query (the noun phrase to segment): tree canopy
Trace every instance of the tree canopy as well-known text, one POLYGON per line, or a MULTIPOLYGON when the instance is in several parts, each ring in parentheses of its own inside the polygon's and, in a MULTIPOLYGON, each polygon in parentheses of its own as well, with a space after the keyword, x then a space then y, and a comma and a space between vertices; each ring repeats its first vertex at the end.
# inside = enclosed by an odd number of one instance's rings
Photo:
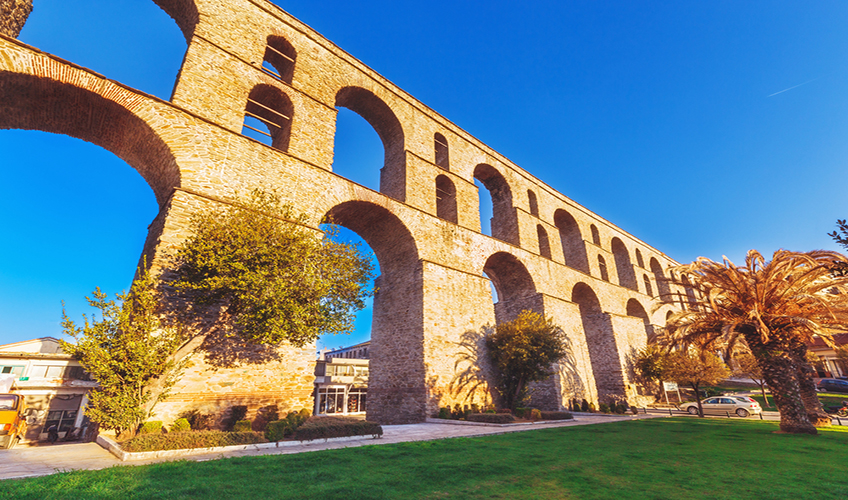
POLYGON ((525 309, 514 320, 497 325, 495 331, 485 339, 487 350, 498 373, 497 389, 503 400, 503 405, 513 410, 527 398, 527 384, 544 379, 553 374, 553 365, 567 354, 567 341, 561 328, 553 323, 551 319, 525 309))
POLYGON ((134 432, 137 425, 149 417, 155 404, 167 396, 167 389, 173 379, 168 379, 168 373, 173 374, 174 362, 170 357, 184 340, 177 328, 163 327, 156 313, 160 299, 156 280, 145 270, 134 283, 130 291, 117 296, 118 301, 107 300, 107 295, 96 288, 91 297, 86 297, 88 304, 99 311, 101 319, 84 317, 84 324, 80 327, 63 312, 62 326, 65 334, 74 339, 73 343, 61 340, 62 349, 79 360, 99 385, 90 392, 86 412, 90 419, 106 429, 134 432), (153 392, 148 388, 149 383, 165 376, 164 390, 153 392))
POLYGON ((675 382, 681 385, 687 385, 694 390, 699 412, 699 416, 703 417, 703 409, 701 405, 700 388, 705 385, 715 385, 730 375, 730 371, 721 359, 709 352, 693 352, 685 349, 684 351, 670 352, 664 364, 663 379, 675 382))
POLYGON ((815 409, 806 409, 801 396, 813 403, 818 400, 808 396, 811 389, 806 356, 806 346, 816 335, 831 345, 833 335, 848 328, 848 278, 833 275, 834 263, 848 262, 844 256, 836 252, 818 250, 804 253, 778 250, 768 263, 758 251, 752 250, 748 253, 744 266, 737 266, 726 258, 721 264, 702 257, 693 263, 675 268, 672 281, 682 287, 691 287, 696 293, 690 294, 688 310, 672 315, 666 326, 666 341, 674 345, 693 346, 705 351, 732 351, 736 343, 743 343, 757 359, 781 413, 781 429, 786 432, 816 433, 807 413, 817 413, 815 409))
POLYGON ((295 214, 276 194, 257 190, 235 204, 217 207, 202 212, 191 220, 192 235, 180 247, 174 259, 172 284, 202 316, 212 310, 221 312, 218 320, 250 343, 278 344, 284 340, 300 347, 315 341, 322 334, 347 332, 353 329, 355 312, 365 306, 364 300, 372 293, 368 286, 375 266, 356 246, 336 242, 332 225, 323 235, 317 228, 309 227, 304 216, 295 214))

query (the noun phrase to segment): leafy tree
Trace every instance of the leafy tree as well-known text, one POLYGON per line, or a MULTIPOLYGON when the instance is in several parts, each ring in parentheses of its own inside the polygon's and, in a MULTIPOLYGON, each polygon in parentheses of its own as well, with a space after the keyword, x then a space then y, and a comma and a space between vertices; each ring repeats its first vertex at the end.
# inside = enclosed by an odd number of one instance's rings
POLYGON ((662 377, 682 385, 687 385, 693 389, 695 393, 700 417, 704 417, 699 390, 702 385, 714 385, 729 376, 731 372, 724 363, 714 354, 704 351, 697 353, 686 350, 682 351, 671 352, 666 359, 662 377))
POLYGON ((100 312, 100 320, 94 314, 90 319, 84 315, 84 324, 79 326, 67 316, 63 308, 62 326, 65 334, 73 338, 74 342, 60 341, 64 351, 77 359, 100 385, 90 392, 86 415, 106 429, 114 429, 120 434, 127 431, 134 433, 139 424, 150 417, 155 404, 167 397, 167 389, 173 382, 174 361, 170 357, 182 342, 182 336, 176 328, 163 327, 155 311, 160 299, 156 280, 145 270, 134 283, 129 292, 117 294, 117 302, 108 298, 98 287, 86 301, 100 312), (164 378, 163 390, 152 393, 147 386, 158 378, 164 378))
POLYGON ((532 382, 540 381, 554 373, 553 365, 567 355, 567 345, 564 333, 561 328, 548 319, 537 313, 524 309, 515 320, 497 325, 495 331, 486 338, 486 347, 493 364, 498 371, 496 388, 502 397, 504 405, 513 410, 527 398, 527 385, 532 382))
POLYGON ((765 407, 770 405, 765 389, 767 385, 761 368, 756 358, 749 351, 745 351, 735 355, 734 359, 737 365, 734 371, 734 375, 741 377, 748 378, 755 382, 761 390, 762 395, 764 399, 765 407))
POLYGON ((304 216, 297 216, 276 194, 255 190, 249 197, 234 204, 205 211, 191 220, 192 235, 184 242, 175 256, 172 285, 189 300, 201 317, 212 311, 220 311, 219 322, 251 343, 276 344, 286 341, 299 348, 314 341, 322 334, 347 332, 353 329, 356 310, 362 309, 371 292, 367 286, 373 274, 373 264, 357 247, 333 241, 333 227, 321 237, 318 229, 309 227, 304 216))
POLYGON ((848 278, 833 275, 834 263, 848 263, 848 259, 836 252, 818 250, 804 253, 778 250, 768 263, 758 251, 750 250, 744 266, 737 266, 727 259, 721 264, 702 257, 691 264, 677 267, 671 281, 680 286, 691 286, 697 293, 690 294, 690 306, 688 310, 672 316, 666 326, 667 341, 682 346, 696 346, 702 350, 730 352, 739 343, 744 344, 757 360, 781 414, 781 431, 793 433, 817 433, 808 413, 818 414, 818 408, 807 408, 804 403, 821 406, 817 399, 809 399, 809 365, 805 358, 805 347, 816 335, 829 344, 833 345, 832 334, 848 329, 848 278))
POLYGON ((637 352, 634 361, 634 367, 639 376, 646 381, 662 381, 666 368, 668 356, 667 350, 655 345, 649 345, 637 352))

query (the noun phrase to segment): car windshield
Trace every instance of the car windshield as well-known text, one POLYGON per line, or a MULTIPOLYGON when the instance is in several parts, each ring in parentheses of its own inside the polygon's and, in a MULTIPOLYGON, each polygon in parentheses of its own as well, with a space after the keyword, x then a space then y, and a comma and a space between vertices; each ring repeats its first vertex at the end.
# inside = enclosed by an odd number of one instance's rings
POLYGON ((0 411, 9 410, 14 410, 16 405, 18 396, 16 395, 0 395, 0 411))

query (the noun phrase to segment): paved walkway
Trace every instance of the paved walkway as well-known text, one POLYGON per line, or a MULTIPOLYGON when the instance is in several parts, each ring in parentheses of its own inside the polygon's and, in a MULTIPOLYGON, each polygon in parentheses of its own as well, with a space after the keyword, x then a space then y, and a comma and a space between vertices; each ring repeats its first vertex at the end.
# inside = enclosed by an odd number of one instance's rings
MULTIPOLYGON (((491 427, 434 423, 383 426, 383 438, 329 443, 315 441, 292 447, 237 451, 180 457, 179 459, 198 461, 245 456, 300 453, 304 452, 414 441, 422 441, 458 437, 466 437, 528 431, 536 429, 594 424, 636 419, 664 417, 664 415, 613 416, 605 415, 577 414, 574 420, 545 424, 521 425, 512 427, 491 427)), ((122 462, 95 443, 70 443, 65 444, 30 446, 21 445, 11 450, 0 450, 0 479, 7 479, 40 476, 77 469, 96 470, 118 465, 130 466, 169 461, 176 458, 164 458, 127 462, 122 462)))

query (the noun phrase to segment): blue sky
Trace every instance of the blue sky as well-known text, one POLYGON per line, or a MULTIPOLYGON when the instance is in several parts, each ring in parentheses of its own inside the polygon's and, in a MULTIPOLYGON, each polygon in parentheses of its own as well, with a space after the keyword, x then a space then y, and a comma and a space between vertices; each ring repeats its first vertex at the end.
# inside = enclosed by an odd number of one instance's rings
MULTIPOLYGON (((827 235, 837 218, 848 218, 848 203, 843 193, 848 170, 848 5, 842 1, 793 2, 638 2, 614 1, 529 2, 281 1, 276 3, 417 98, 567 196, 683 263, 700 256, 741 260, 748 249, 838 249, 827 235)), ((5 189, 0 204, 0 343, 58 334, 62 299, 75 319, 87 311, 83 299, 96 285, 111 293, 128 288, 147 230, 158 209, 152 193, 138 173, 107 151, 75 139, 31 131, 0 131, 0 161, 5 189)), ((140 0, 38 0, 20 40, 161 98, 169 98, 186 46, 179 28, 153 2, 140 0)), ((354 113, 340 113, 336 170, 353 180, 375 188, 382 154, 378 136, 354 113)), ((323 345, 353 344, 368 337, 367 313, 353 336, 327 339, 323 345)))

